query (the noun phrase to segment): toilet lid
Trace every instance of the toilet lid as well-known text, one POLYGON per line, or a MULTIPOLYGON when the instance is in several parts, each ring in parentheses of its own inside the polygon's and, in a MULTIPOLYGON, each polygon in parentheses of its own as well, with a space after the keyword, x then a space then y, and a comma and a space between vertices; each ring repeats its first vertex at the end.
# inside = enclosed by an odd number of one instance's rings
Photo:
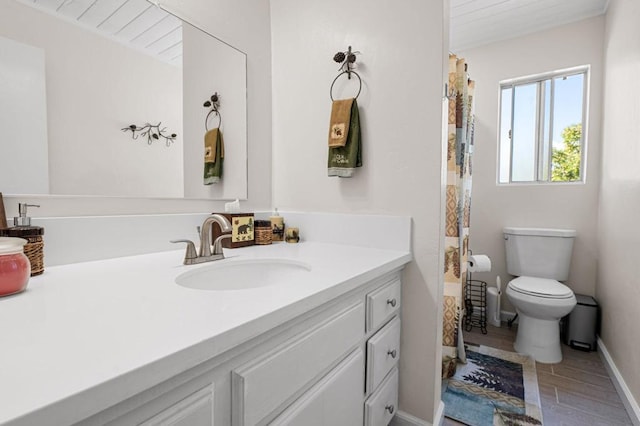
POLYGON ((565 285, 555 280, 542 278, 522 276, 512 280, 509 284, 512 289, 521 293, 527 294, 539 297, 550 298, 570 298, 573 294, 572 290, 565 285))

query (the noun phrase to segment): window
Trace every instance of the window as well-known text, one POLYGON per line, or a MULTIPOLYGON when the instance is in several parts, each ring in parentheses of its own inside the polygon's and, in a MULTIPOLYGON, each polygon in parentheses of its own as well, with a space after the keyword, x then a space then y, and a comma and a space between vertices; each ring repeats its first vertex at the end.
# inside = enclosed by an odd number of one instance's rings
POLYGON ((534 76, 500 82, 499 166, 498 175, 498 183, 544 183, 584 181, 584 155, 586 143, 583 128, 586 111, 586 98, 588 83, 588 66, 534 76))

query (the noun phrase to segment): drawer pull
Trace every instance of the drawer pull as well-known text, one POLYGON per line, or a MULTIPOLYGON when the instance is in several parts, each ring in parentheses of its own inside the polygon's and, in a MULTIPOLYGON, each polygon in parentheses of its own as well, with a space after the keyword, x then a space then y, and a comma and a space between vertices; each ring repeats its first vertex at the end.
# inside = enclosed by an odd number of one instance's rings
POLYGON ((391 305, 392 307, 396 307, 397 303, 396 299, 394 298, 392 299, 387 299, 387 304, 391 305))
POLYGON ((391 414, 393 414, 395 409, 394 406, 395 405, 388 405, 384 408, 391 414))
POLYGON ((397 351, 394 349, 392 350, 388 350, 387 354, 391 356, 394 360, 395 359, 397 355, 397 351))

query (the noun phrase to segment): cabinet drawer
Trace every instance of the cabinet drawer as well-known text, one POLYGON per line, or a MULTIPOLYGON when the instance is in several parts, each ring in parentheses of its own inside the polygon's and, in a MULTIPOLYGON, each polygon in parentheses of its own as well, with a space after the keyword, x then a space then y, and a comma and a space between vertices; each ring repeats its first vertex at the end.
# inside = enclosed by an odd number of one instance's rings
POLYGON ((372 331, 379 327, 399 309, 401 304, 401 283, 400 279, 395 279, 390 283, 368 294, 366 298, 367 317, 366 320, 367 332, 372 331))
POLYGON ((387 426, 395 414, 397 409, 398 393, 398 371, 395 367, 384 380, 380 387, 365 403, 365 426, 387 426))
POLYGON ((367 394, 374 391, 392 368, 396 366, 400 355, 400 339, 401 323, 400 318, 396 317, 386 325, 367 342, 367 394))
POLYGON ((297 336, 276 349, 252 362, 232 371, 232 424, 238 426, 264 424, 266 417, 327 370, 352 348, 363 338, 362 321, 364 307, 362 303, 358 303, 325 321, 303 335, 297 336))
POLYGON ((327 425, 342 426, 363 425, 363 412, 362 408, 363 400, 362 385, 364 377, 364 357, 362 349, 357 349, 320 381, 288 408, 269 425, 274 426, 323 426, 327 425))

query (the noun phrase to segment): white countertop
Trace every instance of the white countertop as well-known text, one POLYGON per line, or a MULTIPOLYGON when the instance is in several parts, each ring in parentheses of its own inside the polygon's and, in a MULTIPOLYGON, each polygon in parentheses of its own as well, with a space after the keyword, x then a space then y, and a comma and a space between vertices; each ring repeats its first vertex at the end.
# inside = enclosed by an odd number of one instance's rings
POLYGON ((208 291, 188 289, 174 284, 175 277, 186 271, 206 267, 212 263, 190 266, 182 266, 183 250, 82 263, 47 268, 42 276, 32 278, 25 293, 0 299, 0 424, 24 425, 45 424, 53 418, 67 424, 80 420, 170 378, 336 297, 376 277, 400 267, 412 259, 408 252, 308 242, 297 244, 275 244, 224 251, 228 259, 217 262, 231 262, 238 259, 257 258, 293 259, 309 264, 312 269, 305 281, 239 291, 208 291))

